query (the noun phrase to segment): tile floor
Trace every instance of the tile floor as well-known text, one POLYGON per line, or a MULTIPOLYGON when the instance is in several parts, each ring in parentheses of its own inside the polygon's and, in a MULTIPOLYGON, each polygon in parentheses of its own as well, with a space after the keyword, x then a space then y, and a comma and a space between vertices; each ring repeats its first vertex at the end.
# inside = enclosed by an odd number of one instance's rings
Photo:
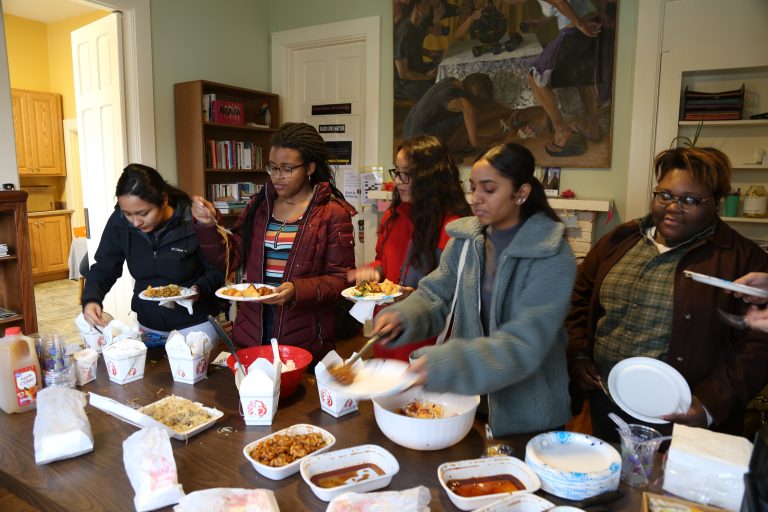
POLYGON ((74 320, 81 311, 79 303, 79 282, 75 280, 68 280, 64 279, 35 285, 35 298, 39 333, 56 333, 64 335, 68 339, 76 339, 80 336, 74 320))

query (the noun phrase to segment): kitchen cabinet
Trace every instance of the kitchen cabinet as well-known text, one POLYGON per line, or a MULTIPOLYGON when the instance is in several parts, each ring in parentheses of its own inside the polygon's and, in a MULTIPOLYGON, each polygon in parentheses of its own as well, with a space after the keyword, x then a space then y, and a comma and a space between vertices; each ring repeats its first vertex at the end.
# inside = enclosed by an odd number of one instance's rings
POLYGON ((66 176, 62 119, 62 107, 61 94, 12 89, 12 108, 18 172, 20 176, 66 176))
POLYGON ((35 283, 67 278, 69 273, 68 259, 71 240, 70 211, 54 212, 47 212, 40 214, 29 214, 29 236, 32 256, 31 261, 32 272, 35 283))

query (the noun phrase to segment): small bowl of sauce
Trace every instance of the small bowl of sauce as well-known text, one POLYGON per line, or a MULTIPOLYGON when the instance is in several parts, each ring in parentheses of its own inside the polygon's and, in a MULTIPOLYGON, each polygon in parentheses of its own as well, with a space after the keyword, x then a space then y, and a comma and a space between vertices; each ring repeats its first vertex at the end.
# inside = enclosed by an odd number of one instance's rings
POLYGON ((360 482, 386 474, 380 467, 372 463, 366 462, 364 463, 320 473, 310 477, 310 482, 322 488, 328 489, 360 482))
POLYGON ((458 479, 452 479, 447 481, 447 485, 448 489, 459 496, 469 498, 504 493, 510 493, 525 490, 524 484, 517 478, 510 474, 487 475, 486 476, 458 479))

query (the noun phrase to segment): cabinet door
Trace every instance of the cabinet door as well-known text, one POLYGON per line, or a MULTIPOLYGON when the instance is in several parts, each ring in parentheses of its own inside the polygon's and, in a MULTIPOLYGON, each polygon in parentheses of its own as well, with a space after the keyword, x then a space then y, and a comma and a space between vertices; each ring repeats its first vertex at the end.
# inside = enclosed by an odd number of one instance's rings
POLYGON ((68 269, 69 242, 69 220, 67 216, 63 215, 37 217, 41 243, 43 272, 54 272, 68 269))
POLYGON ((27 107, 31 124, 31 143, 35 166, 35 175, 43 175, 62 176, 66 175, 63 152, 63 134, 60 96, 56 94, 27 92, 27 107))
POLYGON ((42 248, 42 244, 40 234, 40 230, 38 226, 39 222, 38 218, 30 218, 28 223, 29 227, 29 232, 31 255, 31 267, 33 276, 43 273, 42 248))
POLYGON ((34 174, 29 128, 29 122, 27 118, 26 103, 26 93, 14 90, 12 90, 12 110, 18 172, 19 175, 29 175, 34 174))

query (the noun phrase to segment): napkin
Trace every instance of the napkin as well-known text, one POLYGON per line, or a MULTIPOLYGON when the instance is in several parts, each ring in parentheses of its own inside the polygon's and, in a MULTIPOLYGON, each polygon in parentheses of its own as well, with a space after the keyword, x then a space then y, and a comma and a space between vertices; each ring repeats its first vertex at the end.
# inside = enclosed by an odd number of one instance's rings
POLYGON ((193 314, 193 298, 188 298, 186 299, 177 299, 160 301, 158 305, 166 307, 170 309, 174 309, 177 303, 188 310, 189 315, 193 314))
POLYGON ((356 320, 362 324, 369 320, 373 318, 374 309, 378 301, 357 301, 354 305, 350 310, 350 315, 354 317, 356 320))

